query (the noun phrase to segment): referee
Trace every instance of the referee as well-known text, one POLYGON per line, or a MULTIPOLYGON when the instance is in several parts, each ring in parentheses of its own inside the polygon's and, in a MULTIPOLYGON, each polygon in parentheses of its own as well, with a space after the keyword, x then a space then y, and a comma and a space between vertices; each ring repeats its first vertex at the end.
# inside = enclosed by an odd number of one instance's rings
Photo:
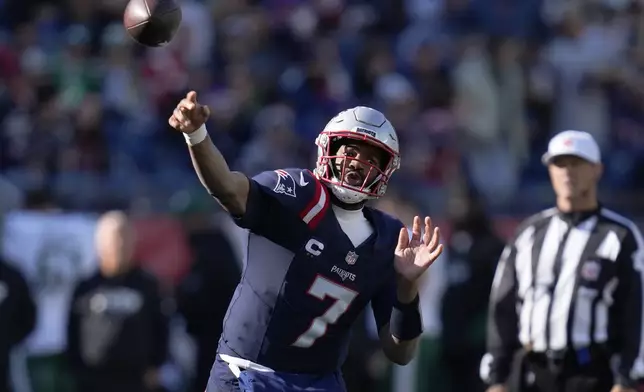
POLYGON ((506 246, 498 266, 491 294, 487 343, 488 351, 481 362, 481 376, 489 384, 488 392, 635 392, 636 380, 644 377, 643 294, 644 241, 639 230, 632 221, 603 207, 597 200, 597 185, 602 173, 599 147, 590 134, 577 131, 566 131, 554 136, 542 161, 547 166, 556 197, 556 208, 545 210, 529 218, 520 225, 511 243, 506 246))

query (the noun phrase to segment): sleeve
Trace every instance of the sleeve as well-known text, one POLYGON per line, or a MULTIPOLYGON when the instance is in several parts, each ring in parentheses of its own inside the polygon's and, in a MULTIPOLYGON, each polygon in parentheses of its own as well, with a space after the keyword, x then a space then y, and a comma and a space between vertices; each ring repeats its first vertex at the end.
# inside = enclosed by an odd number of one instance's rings
POLYGON ((12 344, 17 344, 24 340, 34 329, 36 320, 36 307, 27 283, 21 274, 16 271, 14 285, 15 285, 14 289, 17 296, 17 305, 18 312, 15 317, 13 326, 14 336, 11 336, 12 344))
POLYGON ((641 234, 637 228, 633 227, 631 232, 624 239, 617 259, 619 271, 619 285, 615 295, 616 315, 618 322, 620 340, 620 360, 617 375, 617 383, 623 386, 632 387, 636 385, 635 381, 644 377, 644 314, 642 309, 644 294, 644 241, 641 234))
POLYGON ((518 333, 518 315, 516 309, 518 290, 515 267, 516 249, 513 243, 506 246, 497 265, 490 296, 487 326, 487 352, 483 358, 480 371, 482 379, 490 385, 504 383, 509 376, 514 353, 519 346, 518 333))
POLYGON ((327 189, 308 170, 294 169, 279 170, 262 172, 250 180, 249 192, 245 214, 240 217, 234 217, 237 224, 241 227, 249 230, 259 235, 265 235, 278 227, 283 227, 285 217, 291 216, 310 226, 315 226, 323 216, 329 204, 329 197, 327 189))
POLYGON ((392 278, 374 297, 371 302, 371 303, 378 332, 379 333, 383 327, 389 323, 396 296, 396 285, 395 278, 392 278))
POLYGON ((167 359, 169 338, 169 313, 170 300, 163 295, 159 284, 154 280, 151 286, 149 302, 150 308, 152 331, 153 350, 151 354, 151 366, 158 368, 162 366, 167 359))

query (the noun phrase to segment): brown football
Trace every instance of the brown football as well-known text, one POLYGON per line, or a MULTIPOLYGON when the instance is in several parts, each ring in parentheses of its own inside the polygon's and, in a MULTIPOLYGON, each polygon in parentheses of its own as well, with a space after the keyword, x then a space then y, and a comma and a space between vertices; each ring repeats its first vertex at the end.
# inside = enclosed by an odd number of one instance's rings
POLYGON ((170 42, 176 33, 180 25, 182 18, 182 14, 180 6, 173 0, 130 0, 125 10, 123 18, 123 23, 128 33, 134 40, 143 45, 150 47, 160 47, 170 42))

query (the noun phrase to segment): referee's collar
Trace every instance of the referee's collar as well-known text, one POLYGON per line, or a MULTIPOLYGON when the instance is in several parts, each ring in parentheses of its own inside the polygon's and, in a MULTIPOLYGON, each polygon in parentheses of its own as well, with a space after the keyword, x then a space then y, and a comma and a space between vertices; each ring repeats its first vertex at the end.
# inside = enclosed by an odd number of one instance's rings
POLYGON ((571 225, 576 226, 582 222, 594 216, 598 215, 602 207, 600 202, 597 207, 593 209, 589 210, 582 211, 564 212, 558 209, 558 214, 561 219, 571 225))

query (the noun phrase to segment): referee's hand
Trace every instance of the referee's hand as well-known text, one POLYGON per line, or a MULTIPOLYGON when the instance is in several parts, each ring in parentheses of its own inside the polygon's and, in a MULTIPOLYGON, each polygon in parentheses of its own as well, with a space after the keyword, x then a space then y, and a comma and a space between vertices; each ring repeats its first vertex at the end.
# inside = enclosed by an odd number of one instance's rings
MULTIPOLYGON (((488 392, 507 392, 508 390, 506 386, 501 384, 497 384, 490 387, 485 391, 488 392)), ((613 392, 612 390, 611 392, 613 392)))

